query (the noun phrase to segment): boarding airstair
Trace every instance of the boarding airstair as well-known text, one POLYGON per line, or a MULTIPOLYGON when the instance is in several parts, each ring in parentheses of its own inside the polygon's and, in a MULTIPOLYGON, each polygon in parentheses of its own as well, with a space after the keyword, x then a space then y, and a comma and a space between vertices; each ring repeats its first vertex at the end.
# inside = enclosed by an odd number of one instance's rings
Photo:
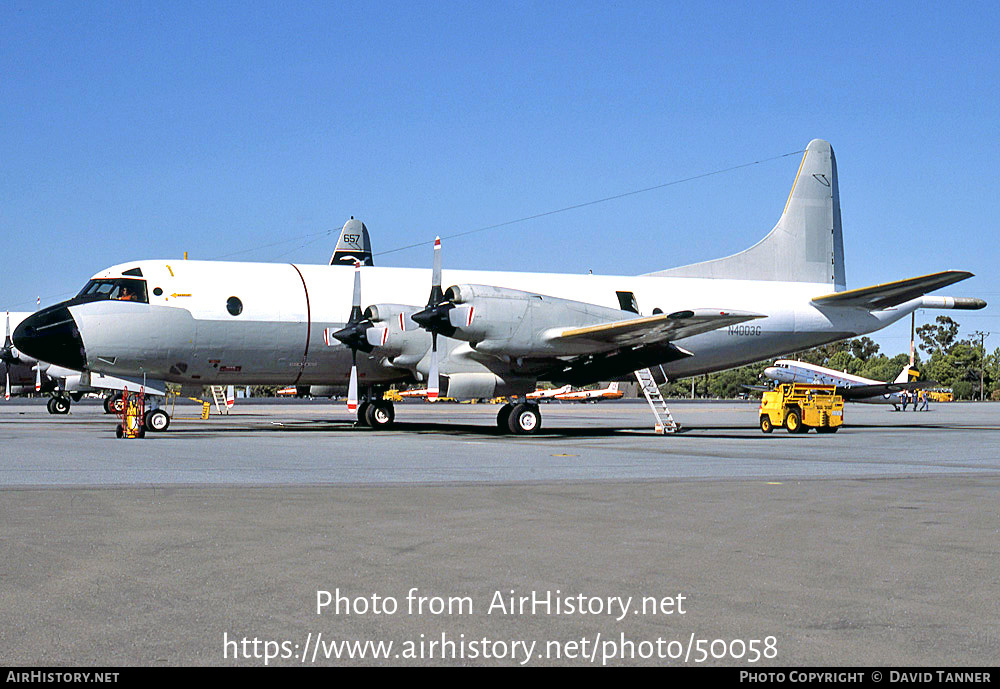
POLYGON ((211 392, 214 403, 218 413, 221 415, 229 413, 229 407, 227 403, 227 390, 226 386, 211 386, 211 392))
POLYGON ((646 368, 634 372, 640 388, 645 397, 656 420, 654 431, 659 434, 673 433, 679 430, 679 426, 673 419, 669 409, 650 370, 646 368))

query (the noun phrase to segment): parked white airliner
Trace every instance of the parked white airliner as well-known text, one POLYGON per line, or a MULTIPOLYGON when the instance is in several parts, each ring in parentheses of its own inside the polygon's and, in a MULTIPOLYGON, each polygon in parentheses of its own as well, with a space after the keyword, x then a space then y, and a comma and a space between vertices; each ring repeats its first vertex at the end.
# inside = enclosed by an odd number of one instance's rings
POLYGON ((782 383, 801 383, 831 385, 837 386, 838 392, 847 401, 877 404, 891 404, 895 406, 902 404, 900 393, 905 390, 910 391, 935 386, 934 382, 912 380, 919 375, 918 371, 909 366, 904 367, 896 379, 890 382, 879 381, 806 362, 783 359, 777 361, 762 374, 772 380, 782 383))
MULTIPOLYGON (((127 262, 98 272, 75 298, 43 310, 24 321, 13 334, 18 349, 67 367, 125 376, 143 375, 185 385, 224 384, 349 384, 349 407, 360 399, 359 420, 376 427, 392 424, 394 409, 378 392, 393 382, 426 382, 430 397, 485 398, 528 394, 541 381, 578 385, 616 379, 648 366, 672 379, 719 370, 875 331, 921 308, 934 307, 924 294, 972 276, 964 271, 949 271, 847 291, 835 153, 827 142, 815 139, 808 145, 778 224, 761 242, 734 256, 638 276, 618 276, 441 270, 439 245, 435 247, 435 269, 282 264, 154 260, 127 262), (137 301, 109 299, 110 291, 128 288, 137 301)), ((526 402, 502 407, 497 426, 515 433, 536 433, 542 422, 538 405, 526 402)), ((952 308, 982 308, 982 300, 953 299, 952 308)), ((664 235, 659 238, 664 253, 681 238, 664 235)))

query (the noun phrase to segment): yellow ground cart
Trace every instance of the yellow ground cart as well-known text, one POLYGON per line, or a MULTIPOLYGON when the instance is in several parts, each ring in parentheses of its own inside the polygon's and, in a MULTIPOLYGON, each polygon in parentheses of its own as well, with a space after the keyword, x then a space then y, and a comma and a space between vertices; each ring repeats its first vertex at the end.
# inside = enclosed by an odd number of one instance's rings
POLYGON ((925 392, 929 400, 935 402, 954 402, 954 396, 952 391, 947 389, 933 389, 925 392))
POLYGON ((791 433, 806 433, 810 428, 814 428, 820 433, 835 433, 843 423, 843 398, 836 393, 836 387, 832 385, 792 384, 786 383, 764 393, 760 408, 760 428, 765 433, 770 433, 774 427, 784 427, 791 433))

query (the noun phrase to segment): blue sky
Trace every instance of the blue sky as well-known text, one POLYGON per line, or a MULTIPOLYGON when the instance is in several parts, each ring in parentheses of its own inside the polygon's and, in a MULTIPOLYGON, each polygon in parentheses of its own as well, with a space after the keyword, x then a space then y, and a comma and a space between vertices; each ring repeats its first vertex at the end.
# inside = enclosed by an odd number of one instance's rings
MULTIPOLYGON (((352 214, 366 221, 377 252, 799 150, 813 137, 832 141, 839 163, 848 284, 852 288, 954 267, 978 274, 943 293, 987 298, 988 310, 957 315, 964 332, 990 329, 989 348, 1000 346, 1000 248, 995 164, 1000 156, 1000 13, 996 4, 810 3, 425 3, 5 2, 0 5, 0 217, 6 251, 0 276, 0 301, 19 311, 67 297, 102 267, 131 259, 181 256, 273 261, 326 262, 342 223, 352 214)), ((796 155, 739 170, 446 242, 445 265, 472 268, 635 274, 733 253, 759 240, 777 221, 799 162, 796 155)), ((423 247, 379 256, 382 265, 429 266, 430 249, 423 247)), ((876 338, 890 354, 908 349, 908 321, 881 332, 876 338)))

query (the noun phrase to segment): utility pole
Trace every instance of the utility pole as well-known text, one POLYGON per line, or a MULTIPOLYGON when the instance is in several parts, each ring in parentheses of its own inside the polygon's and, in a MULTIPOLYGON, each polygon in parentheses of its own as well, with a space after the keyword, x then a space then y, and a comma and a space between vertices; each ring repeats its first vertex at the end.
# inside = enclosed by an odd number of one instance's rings
POLYGON ((990 335, 991 332, 977 331, 973 334, 979 336, 981 340, 981 354, 980 377, 980 401, 985 401, 984 392, 984 379, 985 357, 985 337, 990 335))
POLYGON ((984 379, 985 357, 985 337, 992 333, 981 331, 976 331, 974 334, 980 336, 981 342, 981 352, 980 375, 980 401, 985 401, 984 392, 984 379))

